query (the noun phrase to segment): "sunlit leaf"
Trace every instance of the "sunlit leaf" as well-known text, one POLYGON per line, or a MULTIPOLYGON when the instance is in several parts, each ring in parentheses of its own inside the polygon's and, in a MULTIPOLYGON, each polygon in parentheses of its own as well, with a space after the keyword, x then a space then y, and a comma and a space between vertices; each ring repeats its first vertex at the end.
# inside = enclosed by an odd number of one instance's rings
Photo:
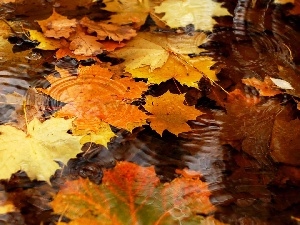
POLYGON ((31 179, 45 180, 49 182, 50 177, 56 170, 60 168, 58 164, 54 160, 62 162, 66 164, 69 159, 76 156, 77 153, 81 152, 81 146, 79 142, 81 138, 80 136, 73 136, 67 133, 72 126, 73 119, 66 120, 62 118, 52 118, 42 123, 36 119, 32 120, 28 125, 27 133, 24 132, 14 127, 7 125, 0 125, 0 140, 1 144, 0 148, 2 169, 0 171, 0 179, 6 179, 10 178, 11 174, 21 170, 25 171, 31 179))
POLYGON ((155 13, 166 13, 162 18, 166 23, 166 24, 172 28, 184 27, 190 24, 194 24, 195 30, 199 30, 212 31, 213 27, 216 23, 212 16, 223 16, 230 15, 226 8, 222 8, 221 4, 211 0, 200 0, 202 1, 196 0, 166 0, 159 6, 155 6, 155 13))
POLYGON ((153 115, 149 119, 151 127, 161 135, 165 129, 176 135, 180 133, 189 131, 191 129, 187 123, 188 120, 192 120, 199 116, 203 113, 191 106, 184 105, 185 98, 183 94, 181 95, 173 94, 168 91, 163 95, 158 97, 148 96, 146 98, 146 102, 145 109, 153 115))

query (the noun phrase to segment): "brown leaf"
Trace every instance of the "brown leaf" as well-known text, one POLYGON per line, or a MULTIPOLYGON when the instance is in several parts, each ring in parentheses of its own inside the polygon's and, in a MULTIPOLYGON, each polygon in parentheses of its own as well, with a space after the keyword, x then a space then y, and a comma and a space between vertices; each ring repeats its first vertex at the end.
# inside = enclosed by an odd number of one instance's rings
POLYGON ((75 19, 68 19, 68 18, 57 13, 56 12, 54 8, 51 16, 45 20, 43 20, 37 21, 46 37, 51 37, 56 38, 58 39, 62 37, 66 38, 70 37, 70 34, 75 31, 74 28, 75 28, 77 23, 75 19))
POLYGON ((128 40, 137 35, 135 30, 133 29, 129 26, 125 25, 126 26, 122 26, 115 24, 110 24, 102 22, 95 22, 91 20, 86 17, 85 17, 80 20, 80 24, 83 26, 88 28, 88 33, 91 33, 96 32, 97 34, 97 38, 100 40, 104 40, 108 38, 114 41, 119 41, 128 40))
POLYGON ((247 85, 255 87, 259 92, 261 96, 274 96, 274 95, 282 93, 280 90, 273 82, 270 78, 271 77, 266 76, 263 82, 254 77, 250 78, 242 79, 242 82, 247 85))

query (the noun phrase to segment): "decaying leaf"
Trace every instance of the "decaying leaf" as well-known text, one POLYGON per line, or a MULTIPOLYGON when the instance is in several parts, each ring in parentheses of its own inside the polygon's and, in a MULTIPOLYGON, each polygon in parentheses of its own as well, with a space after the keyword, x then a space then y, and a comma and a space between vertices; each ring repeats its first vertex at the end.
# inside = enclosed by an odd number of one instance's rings
POLYGON ((183 34, 181 35, 169 35, 140 32, 137 37, 127 43, 127 44, 124 48, 114 51, 114 55, 125 59, 124 65, 126 66, 126 71, 131 73, 133 77, 142 78, 147 78, 149 83, 156 83, 158 84, 167 80, 174 78, 182 84, 185 84, 192 87, 198 87, 198 83, 202 76, 206 76, 213 81, 217 80, 216 71, 209 69, 215 62, 209 57, 201 57, 199 56, 191 58, 187 54, 198 54, 203 50, 197 47, 206 41, 207 41, 205 33, 197 33, 192 36, 183 34))
POLYGON ((95 22, 91 20, 86 17, 85 17, 80 20, 80 24, 83 26, 88 28, 88 33, 91 33, 96 32, 98 40, 104 40, 107 38, 119 42, 124 40, 128 40, 137 35, 135 30, 133 29, 129 26, 125 25, 126 26, 122 26, 115 24, 110 24, 102 22, 95 22))
POLYGON ((222 8, 221 4, 211 0, 200 0, 202 1, 196 0, 166 0, 159 6, 155 6, 155 13, 166 13, 162 18, 166 23, 166 24, 172 28, 184 27, 190 24, 194 24, 195 30, 199 30, 212 31, 213 27, 216 23, 212 16, 223 16, 230 15, 226 8, 222 8))
POLYGON ((198 179, 181 178, 177 178, 173 181, 164 185, 160 183, 156 175, 153 167, 142 167, 132 163, 126 162, 120 162, 112 169, 104 171, 103 181, 101 185, 96 185, 86 180, 81 179, 72 181, 67 181, 54 199, 52 203, 55 213, 63 214, 72 220, 71 224, 77 224, 83 218, 91 224, 118 224, 122 225, 141 224, 145 225, 162 224, 188 224, 195 225, 208 224, 206 218, 200 215, 214 212, 215 209, 210 202, 209 198, 210 194, 206 184, 198 179))
POLYGON ((51 85, 48 89, 39 89, 44 93, 61 102, 68 103, 57 112, 55 116, 62 117, 77 117, 74 122, 75 128, 75 132, 90 131, 97 133, 99 130, 103 121, 117 127, 127 129, 131 131, 134 127, 144 124, 147 116, 135 106, 130 104, 135 99, 140 98, 142 93, 147 90, 147 85, 142 82, 136 82, 129 78, 122 78, 116 81, 110 78, 114 75, 107 68, 103 68, 98 65, 94 65, 89 67, 79 67, 79 76, 72 76, 66 72, 60 71, 60 77, 55 77, 54 75, 46 76, 51 85))
POLYGON ((46 37, 51 37, 59 39, 59 38, 63 37, 68 38, 73 31, 74 33, 77 22, 76 19, 69 19, 66 17, 59 14, 54 10, 51 16, 45 20, 43 20, 37 21, 46 37))
POLYGON ((21 170, 25 171, 31 179, 45 180, 49 182, 50 176, 60 167, 54 160, 59 161, 66 164, 69 159, 76 156, 76 154, 81 152, 80 136, 73 136, 67 133, 72 126, 73 119, 66 120, 62 118, 52 118, 42 123, 36 119, 33 120, 28 124, 27 133, 24 132, 14 127, 7 125, 0 125, 0 137, 1 147, 0 145, 1 162, 2 168, 0 172, 0 179, 6 179, 10 178, 11 174, 21 170))
POLYGON ((187 123, 188 120, 192 120, 199 116, 203 113, 190 106, 184 105, 185 98, 183 94, 181 95, 173 94, 168 91, 163 95, 158 97, 148 96, 146 98, 146 102, 145 109, 153 115, 149 119, 151 127, 161 135, 165 129, 176 135, 180 133, 189 131, 191 129, 187 123))

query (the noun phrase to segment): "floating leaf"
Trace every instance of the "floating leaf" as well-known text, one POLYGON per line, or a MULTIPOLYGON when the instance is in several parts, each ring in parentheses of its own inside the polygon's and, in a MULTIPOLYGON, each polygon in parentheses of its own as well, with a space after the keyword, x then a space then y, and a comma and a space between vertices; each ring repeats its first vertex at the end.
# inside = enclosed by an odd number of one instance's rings
POLYGON ((0 156, 2 168, 0 172, 0 179, 6 179, 10 178, 11 174, 21 170, 25 171, 31 179, 45 180, 49 182, 50 177, 56 170, 60 168, 58 164, 54 160, 59 161, 66 164, 69 159, 76 156, 76 154, 81 152, 81 146, 79 142, 81 138, 80 136, 73 136, 67 133, 72 126, 73 119, 66 120, 62 118, 52 118, 42 123, 36 119, 32 120, 28 125, 27 134, 17 128, 7 125, 0 125, 0 140, 1 144, 0 149, 0 156))
POLYGON ((48 89, 38 89, 59 101, 66 103, 56 114, 59 117, 77 117, 74 122, 75 128, 75 132, 90 131, 98 133, 102 123, 105 122, 117 127, 127 129, 131 131, 134 127, 144 124, 147 116, 135 106, 130 104, 135 99, 140 98, 142 93, 147 90, 147 85, 142 82, 137 82, 127 77, 116 80, 110 78, 114 75, 107 68, 103 68, 97 65, 95 65, 88 67, 79 67, 79 76, 73 76, 65 72, 60 73, 61 77, 56 77, 53 75, 46 76, 51 85, 48 89))
POLYGON ((43 20, 37 21, 46 37, 51 37, 59 39, 59 38, 63 37, 67 38, 70 37, 70 34, 75 31, 74 27, 75 29, 77 23, 76 19, 69 19, 66 17, 59 14, 54 10, 51 16, 45 20, 43 20))
POLYGON ((210 0, 183 0, 185 1, 179 0, 166 0, 159 6, 155 6, 155 13, 166 13, 162 18, 166 23, 166 24, 172 28, 184 27, 190 24, 194 24, 195 30, 199 30, 212 31, 213 27, 216 23, 212 16, 223 16, 230 15, 226 8, 222 8, 220 3, 210 0))
POLYGON ((191 106, 184 105, 185 98, 183 94, 179 95, 177 94, 173 94, 168 91, 163 95, 158 97, 148 96, 146 98, 146 102, 145 109, 153 114, 149 119, 151 127, 161 135, 165 129, 176 135, 180 133, 189 131, 191 129, 186 122, 189 120, 192 120, 199 116, 203 113, 191 106))
POLYGON ((120 224, 124 225, 139 224, 147 225, 160 224, 190 224, 195 225, 207 224, 206 218, 197 215, 211 213, 216 210, 209 201, 210 192, 207 187, 207 184, 198 179, 178 178, 171 182, 164 185, 160 183, 156 175, 153 167, 142 167, 132 163, 126 162, 119 162, 115 168, 104 171, 104 177, 101 185, 96 185, 86 180, 81 179, 72 181, 67 181, 54 199, 52 203, 55 213, 59 213, 64 215, 73 220, 70 224, 76 224, 83 219, 91 224, 120 224))

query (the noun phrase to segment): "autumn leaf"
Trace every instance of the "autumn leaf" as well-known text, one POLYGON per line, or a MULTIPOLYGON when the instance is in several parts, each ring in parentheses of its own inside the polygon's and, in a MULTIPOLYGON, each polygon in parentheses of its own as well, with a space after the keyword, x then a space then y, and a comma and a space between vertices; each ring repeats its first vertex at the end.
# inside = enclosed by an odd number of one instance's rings
POLYGON ((225 16, 231 14, 224 8, 222 8, 221 4, 211 0, 201 0, 203 1, 195 0, 184 0, 186 1, 178 0, 166 0, 159 6, 155 6, 155 13, 166 13, 162 18, 166 23, 166 24, 172 28, 184 27, 190 24, 194 24, 195 30, 199 30, 212 31, 213 27, 216 23, 212 16, 225 16))
POLYGON ((279 4, 285 4, 290 3, 294 3, 294 0, 275 0, 274 3, 279 4))
POLYGON ((133 100, 141 97, 142 92, 147 91, 147 85, 142 82, 136 82, 130 78, 125 77, 118 80, 110 79, 114 74, 110 72, 107 68, 103 68, 97 65, 95 65, 88 67, 79 67, 79 76, 72 76, 66 72, 60 71, 60 77, 56 77, 53 75, 46 76, 48 80, 52 85, 46 89, 39 89, 39 90, 57 100, 66 103, 55 115, 59 117, 67 117, 71 118, 76 117, 74 122, 75 128, 75 132, 91 131, 97 133, 103 121, 117 127, 127 129, 131 131, 134 127, 144 124, 147 116, 135 106, 130 104, 133 100))
POLYGON ((112 40, 120 42, 124 40, 128 40, 137 35, 135 30, 133 29, 129 26, 125 25, 126 26, 122 26, 115 24, 110 24, 102 22, 95 22, 91 20, 86 17, 85 17, 81 19, 79 23, 84 27, 88 27, 88 33, 91 33, 96 32, 98 40, 104 40, 108 38, 112 40))
POLYGON ((274 84, 270 78, 271 77, 265 77, 264 81, 258 80, 257 78, 253 77, 252 78, 248 78, 242 79, 242 82, 247 85, 255 87, 259 92, 261 96, 273 96, 277 94, 280 94, 281 92, 278 87, 274 84))
POLYGON ((62 47, 60 40, 53 39, 47 38, 44 35, 44 34, 35 30, 30 30, 28 31, 30 35, 30 39, 33 40, 40 42, 39 45, 36 46, 36 48, 44 50, 54 50, 58 49, 62 47))
POLYGON ((116 13, 111 16, 110 22, 122 25, 134 23, 139 27, 144 24, 147 17, 151 11, 151 8, 156 5, 157 5, 162 1, 158 0, 143 1, 137 0, 104 0, 103 2, 106 6, 104 9, 108 11, 116 13))
POLYGON ((27 133, 9 125, 0 125, 0 137, 1 147, 0 145, 1 162, 2 168, 0 172, 0 179, 9 179, 12 173, 22 170, 26 172, 31 179, 45 180, 49 182, 50 177, 56 170, 60 168, 58 164, 54 160, 59 161, 66 164, 69 159, 76 156, 76 154, 81 152, 81 146, 79 142, 81 138, 80 136, 73 136, 67 133, 72 126, 73 119, 66 120, 62 118, 52 118, 42 123, 36 119, 33 120, 28 124, 27 133))
POLYGON ((146 98, 146 102, 145 109, 153 115, 149 119, 151 128, 158 132, 161 136, 163 132, 166 129, 177 136, 180 133, 189 131, 190 129, 189 125, 186 123, 188 120, 192 120, 199 116, 203 113, 190 106, 184 105, 185 98, 183 94, 179 95, 173 94, 168 91, 163 95, 158 97, 148 96, 146 98))
POLYGON ((210 67, 216 63, 209 57, 201 57, 199 56, 191 58, 187 55, 192 54, 198 54, 203 50, 197 47, 207 41, 205 33, 197 33, 192 36, 183 34, 179 35, 173 35, 157 34, 144 32, 140 32, 137 37, 127 43, 124 48, 114 51, 113 55, 120 57, 125 59, 124 65, 126 66, 126 71, 131 73, 133 77, 142 78, 147 78, 149 83, 160 83, 168 80, 174 78, 182 84, 185 84, 192 87, 198 87, 198 83, 201 77, 205 76, 213 81, 217 81, 216 71, 210 69, 210 67))
POLYGON ((93 36, 87 35, 83 32, 82 28, 78 27, 76 28, 76 32, 72 38, 69 47, 69 49, 72 50, 75 55, 94 56, 103 52, 103 46, 99 41, 98 43, 98 38, 93 36))
POLYGON ((68 19, 68 18, 57 13, 56 12, 54 8, 51 16, 45 20, 41 20, 37 21, 46 37, 51 37, 56 38, 58 39, 62 37, 67 38, 69 37, 71 33, 75 31, 74 27, 75 28, 77 23, 76 19, 68 19))
POLYGON ((153 167, 142 167, 132 163, 126 162, 120 162, 112 169, 104 171, 103 181, 101 185, 96 185, 86 180, 81 179, 72 181, 67 181, 56 196, 51 204, 55 213, 63 214, 72 220, 71 224, 77 224, 83 218, 91 224, 123 224, 134 224, 136 225, 141 224, 145 225, 162 224, 207 224, 206 218, 198 215, 211 213, 216 210, 212 205, 209 200, 210 193, 206 184, 199 179, 177 178, 173 181, 164 185, 160 183, 156 175, 153 167))

